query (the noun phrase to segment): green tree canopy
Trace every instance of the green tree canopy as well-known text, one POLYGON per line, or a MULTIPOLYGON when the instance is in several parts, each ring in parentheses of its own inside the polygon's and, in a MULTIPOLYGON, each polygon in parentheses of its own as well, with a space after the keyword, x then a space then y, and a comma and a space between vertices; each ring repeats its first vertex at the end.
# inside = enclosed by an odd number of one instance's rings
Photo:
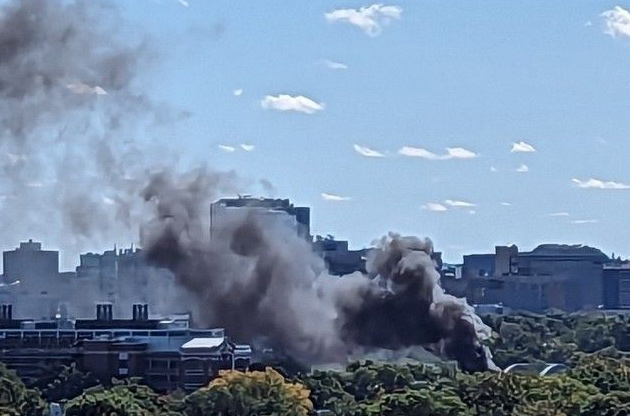
POLYGON ((43 414, 46 410, 45 404, 37 390, 28 389, 16 374, 8 369, 4 364, 0 363, 0 414, 4 416, 21 416, 38 415, 43 414))
POLYGON ((178 404, 170 397, 157 394, 150 387, 140 384, 138 379, 130 379, 123 382, 116 382, 110 389, 99 386, 88 389, 81 395, 69 401, 66 410, 66 416, 181 416, 178 404))
POLYGON ((184 403, 185 415, 190 416, 209 416, 213 415, 248 416, 268 415, 283 416, 308 416, 314 408, 309 398, 309 391, 302 383, 286 381, 282 375, 268 367, 264 372, 258 371, 250 372, 224 371, 206 387, 200 389, 185 398, 184 403))

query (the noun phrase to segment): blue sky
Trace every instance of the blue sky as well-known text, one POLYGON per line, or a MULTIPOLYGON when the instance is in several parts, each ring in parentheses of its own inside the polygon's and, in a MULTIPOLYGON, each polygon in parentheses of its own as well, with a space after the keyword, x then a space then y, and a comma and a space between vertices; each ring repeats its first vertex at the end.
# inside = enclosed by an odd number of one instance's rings
POLYGON ((121 3, 123 15, 157 40, 163 59, 144 79, 153 96, 194 114, 176 127, 167 138, 183 150, 186 164, 205 162, 218 169, 235 169, 247 178, 269 180, 276 188, 274 195, 312 206, 313 231, 350 240, 352 246, 361 247, 390 230, 432 238, 447 260, 458 261, 463 253, 491 251, 495 244, 514 243, 527 250, 542 242, 589 244, 625 256, 630 255, 630 199, 628 158, 630 146, 630 2, 580 1, 565 2, 535 1, 397 1, 381 6, 353 1, 257 1, 147 0, 121 3), (384 157, 367 157, 356 150, 370 154, 368 148, 384 157), (255 146, 245 151, 240 144, 255 146))

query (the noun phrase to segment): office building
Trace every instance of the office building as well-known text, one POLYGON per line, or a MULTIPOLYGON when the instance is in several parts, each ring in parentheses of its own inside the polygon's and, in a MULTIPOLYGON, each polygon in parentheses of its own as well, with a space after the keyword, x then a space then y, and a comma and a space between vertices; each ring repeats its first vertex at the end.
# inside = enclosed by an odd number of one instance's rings
POLYGON ((297 234, 311 241, 310 226, 310 207, 297 207, 287 199, 255 198, 248 196, 240 196, 237 198, 231 198, 221 199, 211 204, 210 209, 210 232, 211 236, 216 235, 221 229, 232 221, 242 220, 247 215, 253 215, 271 225, 281 224, 295 229, 297 234))
POLYGON ((458 296, 465 296, 471 304, 501 304, 512 308, 540 312, 550 309, 572 311, 598 308, 602 303, 603 296, 602 279, 604 266, 611 260, 598 249, 580 245, 543 244, 528 252, 520 252, 516 246, 496 246, 494 254, 476 254, 464 256, 461 278, 456 278, 453 273, 442 273, 442 282, 446 290, 458 296))

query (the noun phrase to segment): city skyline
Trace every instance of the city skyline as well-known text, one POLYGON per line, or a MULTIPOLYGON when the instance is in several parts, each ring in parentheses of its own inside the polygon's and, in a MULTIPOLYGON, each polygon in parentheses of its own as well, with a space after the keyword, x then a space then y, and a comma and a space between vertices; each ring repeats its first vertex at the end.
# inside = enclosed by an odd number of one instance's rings
MULTIPOLYGON (((399 1, 384 3, 290 2, 273 9, 263 2, 248 5, 223 2, 147 0, 136 2, 115 2, 132 40, 147 37, 153 56, 138 58, 138 69, 125 88, 174 110, 147 130, 120 132, 120 164, 128 163, 133 152, 122 145, 137 138, 138 149, 147 149, 137 170, 155 163, 186 169, 204 164, 213 169, 237 173, 244 192, 266 196, 283 196, 313 208, 312 231, 348 240, 353 248, 366 247, 389 231, 431 238, 448 261, 457 261, 464 253, 512 243, 529 248, 547 242, 590 245, 627 257, 630 222, 624 216, 630 201, 630 180, 624 168, 624 156, 630 149, 627 138, 630 83, 630 4, 577 1, 569 9, 562 4, 429 2, 399 1)), ((67 213, 45 203, 63 195, 91 192, 89 209, 115 212, 122 187, 98 184, 104 173, 78 164, 72 171, 85 170, 79 190, 59 167, 69 165, 62 158, 39 172, 42 159, 56 153, 35 147, 7 147, 0 159, 3 167, 20 172, 19 181, 0 191, 6 234, 15 242, 34 236, 75 255, 90 247, 101 251, 117 242, 138 243, 137 227, 145 218, 137 214, 130 229, 103 220, 104 236, 59 226, 67 213), (12 213, 25 213, 20 222, 12 221, 12 213)), ((66 90, 104 104, 121 97, 114 86, 86 80, 68 81, 66 90)), ((132 162, 121 175, 125 180, 134 174, 132 162)))

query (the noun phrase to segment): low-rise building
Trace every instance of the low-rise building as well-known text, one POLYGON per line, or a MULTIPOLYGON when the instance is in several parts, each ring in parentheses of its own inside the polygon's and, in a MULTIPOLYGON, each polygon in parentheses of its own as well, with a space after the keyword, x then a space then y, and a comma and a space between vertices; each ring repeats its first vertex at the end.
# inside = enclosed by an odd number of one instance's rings
POLYGON ((189 320, 186 316, 169 319, 150 319, 146 305, 139 304, 134 306, 132 319, 114 319, 111 304, 98 304, 96 319, 86 319, 49 321, 13 320, 11 305, 0 306, 0 360, 27 381, 36 379, 62 365, 76 364, 78 369, 95 375, 103 381, 113 378, 140 377, 149 385, 159 391, 167 391, 179 388, 189 391, 208 383, 222 369, 245 369, 250 365, 251 349, 248 345, 238 345, 227 337, 223 329, 195 329, 189 327, 189 320))

